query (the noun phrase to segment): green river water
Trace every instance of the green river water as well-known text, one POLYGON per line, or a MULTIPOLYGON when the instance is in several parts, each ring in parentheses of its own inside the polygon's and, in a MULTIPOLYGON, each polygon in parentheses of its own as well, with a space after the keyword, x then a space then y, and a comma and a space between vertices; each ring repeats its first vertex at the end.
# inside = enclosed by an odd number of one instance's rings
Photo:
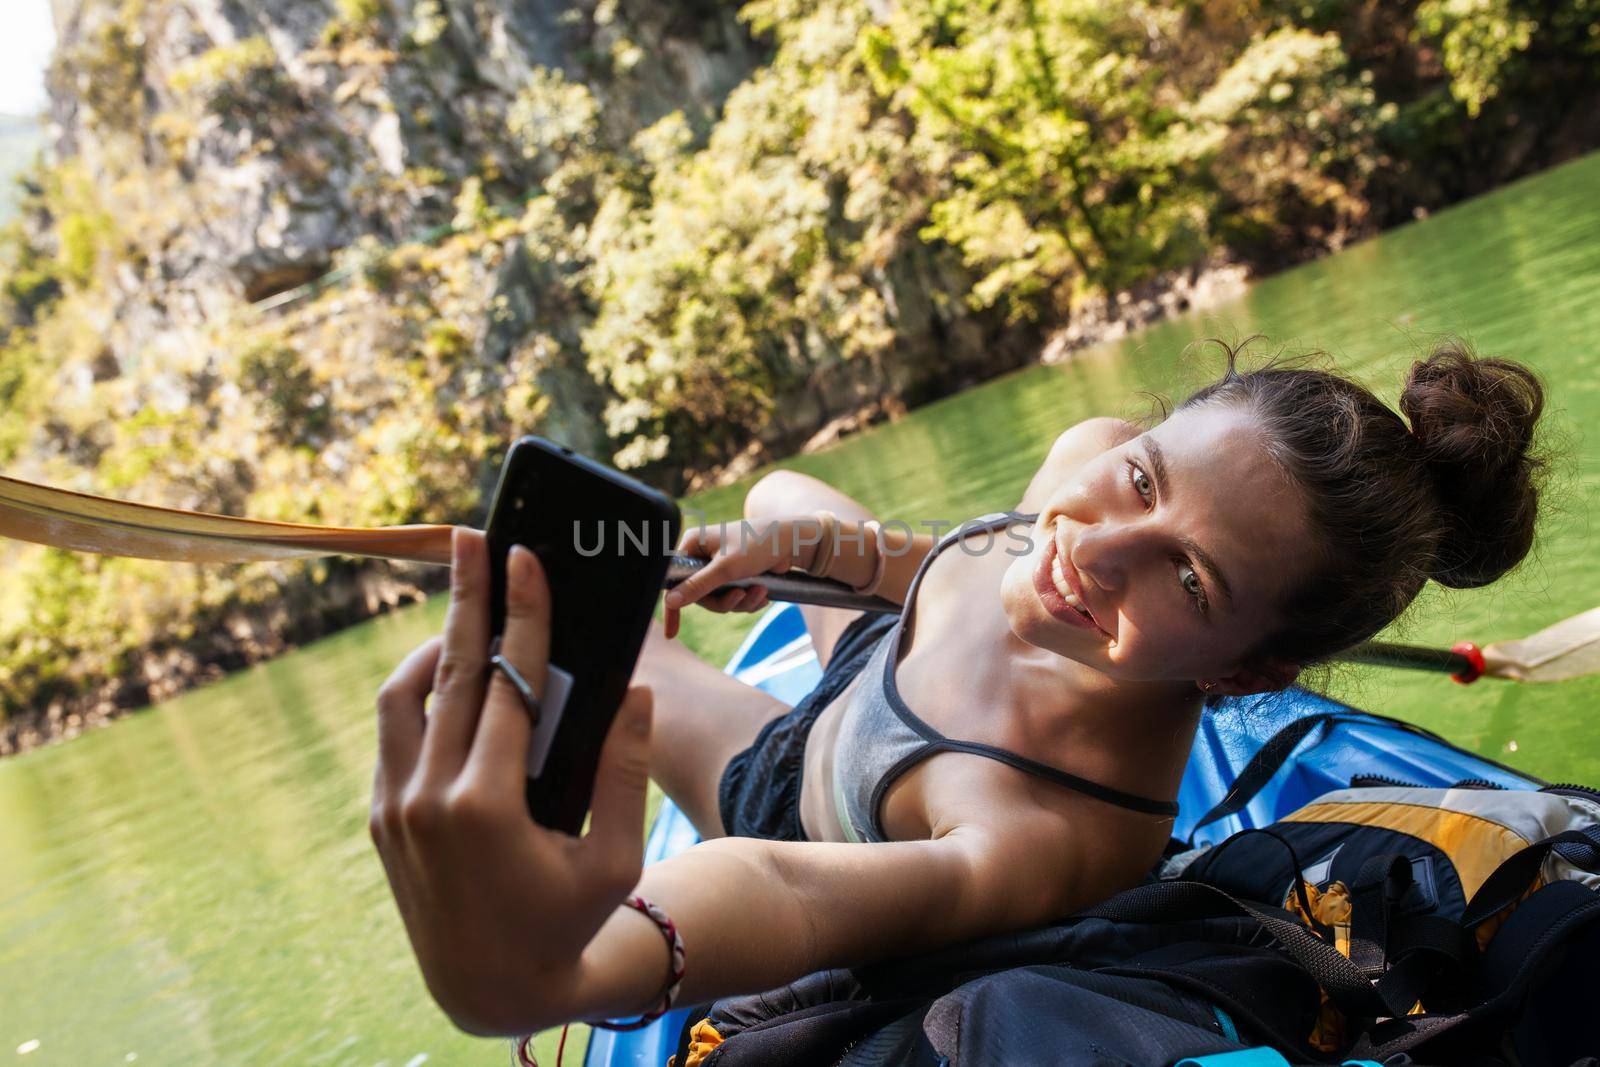
MULTIPOLYGON (((440 626, 439 601, 356 628, 66 744, 0 762, 0 1063, 39 1064, 443 1064, 504 1062, 504 1045, 457 1035, 424 993, 365 832, 365 812, 374 748, 372 695, 402 654, 440 626)), ((1405 623, 1405 637, 1426 644, 1517 636, 1600 603, 1600 573, 1590 553, 1600 442, 1585 433, 1600 408, 1600 153, 1256 285, 1246 296, 1208 314, 1172 321, 1059 366, 1030 368, 920 410, 909 418, 790 464, 836 484, 887 515, 953 519, 1012 506, 1056 432, 1085 416, 1146 411, 1143 390, 1178 396, 1217 367, 1214 357, 1182 351, 1195 338, 1264 335, 1293 347, 1322 349, 1393 398, 1409 358, 1447 333, 1538 366, 1552 389, 1552 426, 1564 452, 1537 560, 1489 591, 1425 597, 1405 623)), ((1551 779, 1600 782, 1600 680, 1538 688, 1488 682, 1467 689, 1429 675, 1349 670, 1332 681, 1337 696, 1431 726, 1461 744, 1551 779)), ((689 614, 685 635, 702 654, 721 663, 750 619, 689 614)), ((737 513, 738 487, 696 500, 715 519, 737 513)))

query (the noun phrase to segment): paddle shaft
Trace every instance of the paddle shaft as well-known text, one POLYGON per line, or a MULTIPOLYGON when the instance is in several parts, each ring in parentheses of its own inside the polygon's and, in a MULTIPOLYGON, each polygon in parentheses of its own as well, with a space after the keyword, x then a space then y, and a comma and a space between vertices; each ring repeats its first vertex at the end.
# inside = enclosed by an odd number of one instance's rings
MULTIPOLYGON (((793 573, 787 574, 767 574, 741 579, 719 586, 711 595, 731 590, 761 586, 767 588, 770 600, 877 613, 893 613, 901 611, 901 605, 881 597, 857 593, 849 586, 834 580, 793 573)), ((706 566, 708 560, 674 554, 662 588, 670 589, 706 566)))
POLYGON ((1346 661, 1379 666, 1429 671, 1467 678, 1476 677, 1482 670, 1481 664, 1476 663, 1467 655, 1452 649, 1439 649, 1420 646, 1374 641, 1355 646, 1337 657, 1346 661))

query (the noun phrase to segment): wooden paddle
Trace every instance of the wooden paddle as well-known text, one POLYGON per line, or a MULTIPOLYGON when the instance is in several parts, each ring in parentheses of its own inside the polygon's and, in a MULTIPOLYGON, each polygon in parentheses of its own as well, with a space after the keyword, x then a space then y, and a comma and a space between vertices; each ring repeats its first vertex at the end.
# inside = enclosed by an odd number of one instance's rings
MULTIPOLYGON (((239 518, 115 500, 0 476, 0 536, 80 551, 163 560, 221 563, 345 555, 449 565, 451 526, 335 527, 239 518)), ((1521 639, 1493 643, 1481 649, 1465 641, 1448 650, 1378 642, 1359 645, 1340 657, 1349 661, 1446 673, 1465 683, 1484 676, 1526 682, 1552 682, 1600 673, 1600 608, 1593 609, 1521 639)), ((763 585, 773 600, 878 612, 897 612, 900 606, 880 597, 860 595, 841 583, 799 575, 765 575, 732 582, 718 590, 763 585)), ((671 588, 705 565, 704 560, 675 556, 664 586, 671 588)))
POLYGON ((436 524, 369 528, 335 527, 239 518, 129 502, 54 488, 0 475, 0 536, 80 551, 161 560, 223 563, 347 555, 449 565, 451 527, 436 524))
MULTIPOLYGON (((413 525, 369 528, 324 526, 241 518, 115 500, 0 476, 0 536, 58 547, 115 556, 211 563, 244 562, 343 555, 449 565, 451 525, 413 525)), ((736 581, 716 591, 763 584, 773 600, 881 612, 899 611, 899 606, 883 598, 858 594, 841 582, 798 575, 769 575, 736 581)), ((675 555, 664 586, 670 588, 705 566, 707 560, 675 555)))

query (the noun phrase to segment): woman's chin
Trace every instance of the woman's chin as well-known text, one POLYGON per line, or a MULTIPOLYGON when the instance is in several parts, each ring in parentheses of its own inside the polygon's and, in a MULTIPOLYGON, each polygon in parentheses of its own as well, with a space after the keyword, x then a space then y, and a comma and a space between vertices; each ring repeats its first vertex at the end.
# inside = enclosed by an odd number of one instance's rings
POLYGON ((1129 663, 1118 659, 1102 635, 1092 634, 1075 627, 1069 627, 1052 617, 1039 601, 1029 582, 1019 588, 1009 584, 1003 591, 1003 604, 1012 635, 1026 644, 1081 664, 1117 682, 1134 683, 1170 682, 1166 672, 1159 670, 1151 671, 1148 664, 1129 663))
POLYGON ((1008 581, 1002 589, 1002 601, 1010 630, 1017 639, 1031 646, 1068 658, 1099 670, 1104 670, 1104 647, 1094 645, 1083 638, 1091 636, 1076 628, 1069 628, 1049 614, 1034 591, 1030 578, 1019 583, 1008 581))

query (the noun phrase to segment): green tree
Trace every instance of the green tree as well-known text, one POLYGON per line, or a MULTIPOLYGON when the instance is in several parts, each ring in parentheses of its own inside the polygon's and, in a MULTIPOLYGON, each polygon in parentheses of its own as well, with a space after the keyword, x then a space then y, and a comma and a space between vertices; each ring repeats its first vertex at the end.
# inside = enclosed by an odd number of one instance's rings
POLYGON ((950 171, 954 189, 933 207, 926 236, 955 243, 971 265, 985 272, 972 295, 982 305, 1005 301, 1014 315, 1035 315, 1041 304, 1112 292, 1200 254, 1210 200, 1205 184, 1196 180, 1196 142, 1184 136, 1179 101, 1164 83, 1162 56, 1184 20, 1180 10, 1162 5, 1096 0, 988 0, 896 6, 885 24, 867 31, 862 47, 880 87, 917 118, 917 143, 930 169, 950 171))

